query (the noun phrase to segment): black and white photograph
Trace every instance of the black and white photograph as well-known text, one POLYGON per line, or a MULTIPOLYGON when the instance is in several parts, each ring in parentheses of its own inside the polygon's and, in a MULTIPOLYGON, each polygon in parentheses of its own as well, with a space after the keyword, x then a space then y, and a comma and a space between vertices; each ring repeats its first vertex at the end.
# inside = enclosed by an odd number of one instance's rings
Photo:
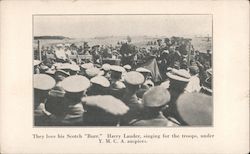
POLYGON ((38 127, 70 126, 85 127, 91 126, 122 127, 213 127, 213 20, 213 16, 209 14, 35 14, 32 21, 33 35, 33 69, 33 126, 38 127))

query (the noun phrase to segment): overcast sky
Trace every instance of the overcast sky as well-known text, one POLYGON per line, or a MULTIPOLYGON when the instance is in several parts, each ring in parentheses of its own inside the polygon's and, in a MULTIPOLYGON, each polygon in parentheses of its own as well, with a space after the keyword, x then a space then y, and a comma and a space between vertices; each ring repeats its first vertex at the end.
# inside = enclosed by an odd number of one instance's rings
POLYGON ((60 35, 73 38, 85 38, 103 36, 128 36, 126 35, 135 36, 141 36, 145 35, 150 36, 192 36, 196 35, 211 36, 212 34, 212 16, 208 15, 71 15, 65 16, 34 16, 34 36, 49 35, 60 35))

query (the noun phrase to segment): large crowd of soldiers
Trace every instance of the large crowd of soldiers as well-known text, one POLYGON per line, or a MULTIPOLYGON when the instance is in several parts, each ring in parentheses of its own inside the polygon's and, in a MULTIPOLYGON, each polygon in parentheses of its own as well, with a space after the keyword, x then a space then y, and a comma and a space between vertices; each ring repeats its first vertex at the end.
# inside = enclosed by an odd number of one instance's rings
MULTIPOLYGON (((78 47, 74 44, 62 44, 48 48, 43 48, 42 60, 34 60, 34 120, 35 126, 180 126, 197 125, 208 126, 212 125, 212 81, 211 52, 209 49, 206 54, 194 50, 188 39, 180 38, 172 38, 170 39, 158 40, 154 43, 149 41, 146 47, 137 47, 128 42, 118 42, 118 47, 96 45, 91 47, 84 43, 84 47, 78 47), (161 81, 155 81, 152 75, 153 71, 139 65, 151 58, 155 58, 158 66, 161 77, 161 81), (92 55, 92 59, 82 60, 70 59, 68 54, 75 55, 86 54, 92 55), (105 57, 122 60, 120 64, 114 64, 102 63, 105 57), (66 55, 61 57, 57 55, 53 58, 46 57, 47 54, 55 54, 56 50, 63 50, 66 55)), ((34 59, 38 59, 36 54, 34 59)))

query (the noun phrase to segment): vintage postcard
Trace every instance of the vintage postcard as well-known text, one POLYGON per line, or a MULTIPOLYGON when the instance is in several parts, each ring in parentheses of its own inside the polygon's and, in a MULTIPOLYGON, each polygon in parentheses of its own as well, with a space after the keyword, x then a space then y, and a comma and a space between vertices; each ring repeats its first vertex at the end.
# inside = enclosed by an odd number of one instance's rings
POLYGON ((1 67, 1 153, 160 153, 249 153, 249 17, 249 3, 245 1, 179 1, 118 1, 14 1, 1 1, 0 27, 1 67))

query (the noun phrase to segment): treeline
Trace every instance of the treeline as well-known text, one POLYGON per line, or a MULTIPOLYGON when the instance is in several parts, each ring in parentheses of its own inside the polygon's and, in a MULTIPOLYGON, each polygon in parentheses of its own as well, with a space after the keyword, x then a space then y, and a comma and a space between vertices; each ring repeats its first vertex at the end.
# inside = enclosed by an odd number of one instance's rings
POLYGON ((71 39, 69 37, 59 36, 34 36, 35 41, 36 40, 41 39, 58 39, 56 40, 60 39, 59 40, 67 39, 71 39))

